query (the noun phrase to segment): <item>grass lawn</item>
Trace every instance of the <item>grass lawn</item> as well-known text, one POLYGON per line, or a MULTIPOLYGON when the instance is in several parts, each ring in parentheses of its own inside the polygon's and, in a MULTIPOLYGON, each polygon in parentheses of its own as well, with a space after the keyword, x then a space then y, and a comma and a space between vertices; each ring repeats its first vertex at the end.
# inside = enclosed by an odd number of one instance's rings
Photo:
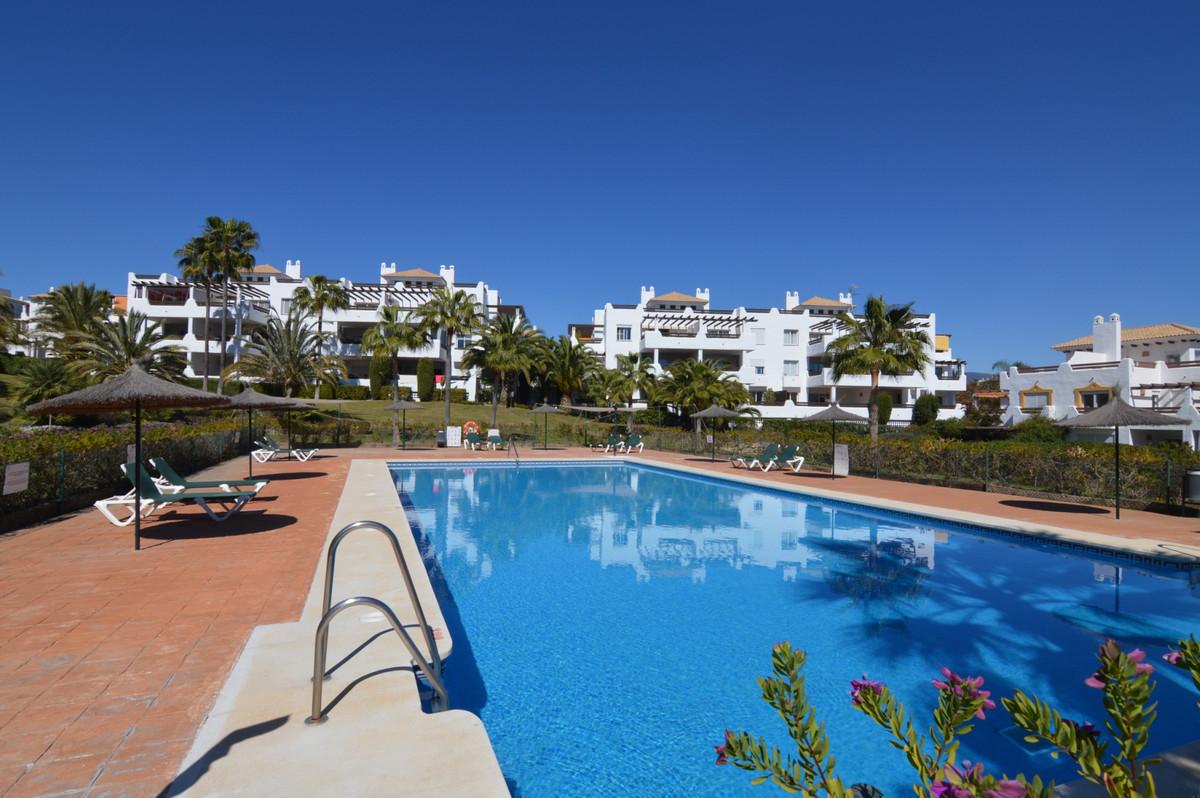
MULTIPOLYGON (((336 414, 369 422, 372 428, 371 441, 390 441, 391 421, 390 400, 321 400, 314 403, 321 410, 332 415, 336 414)), ((576 414, 564 412, 549 415, 548 424, 551 441, 560 441, 567 437, 582 437, 585 425, 590 439, 608 433, 613 424, 581 418, 576 414)), ((505 436, 515 433, 531 434, 534 424, 540 441, 547 416, 531 413, 529 409, 521 407, 506 408, 502 403, 497 410, 497 426, 505 436)), ((444 403, 438 401, 423 403, 422 408, 406 411, 406 421, 410 430, 422 430, 425 435, 443 426, 444 403)), ((469 420, 476 422, 484 433, 491 425, 491 405, 483 403, 452 403, 451 408, 452 423, 457 427, 469 420)))

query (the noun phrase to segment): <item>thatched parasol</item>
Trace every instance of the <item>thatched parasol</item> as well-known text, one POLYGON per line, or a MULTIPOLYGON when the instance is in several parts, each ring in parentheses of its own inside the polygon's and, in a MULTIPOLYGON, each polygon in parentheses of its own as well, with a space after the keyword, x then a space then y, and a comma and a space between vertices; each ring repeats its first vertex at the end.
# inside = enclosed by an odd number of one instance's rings
POLYGON ((800 420, 808 422, 830 422, 832 426, 832 443, 830 472, 831 478, 837 478, 834 469, 834 456, 836 452, 836 426, 838 421, 862 422, 867 420, 862 417, 841 408, 838 404, 834 404, 814 415, 800 420))
MULTIPOLYGON (((254 445, 253 426, 253 413, 254 409, 275 410, 285 410, 290 411, 300 405, 290 399, 259 393, 253 387, 248 387, 231 399, 229 405, 234 408, 246 410, 248 414, 248 424, 250 440, 250 452, 248 452, 248 460, 249 476, 253 477, 253 458, 252 454, 254 445)), ((290 432, 290 416, 289 418, 289 434, 290 432)))
POLYGON ((151 375, 135 364, 121 374, 107 379, 101 383, 29 406, 28 412, 41 414, 115 412, 133 409, 135 425, 135 465, 130 475, 134 485, 134 549, 140 549, 140 510, 141 488, 140 472, 142 460, 141 425, 141 409, 159 409, 189 407, 208 407, 228 405, 230 401, 225 397, 167 381, 151 375))
MULTIPOLYGON (((735 418, 740 417, 740 413, 713 404, 704 410, 693 414, 693 418, 715 419, 722 418, 735 418)), ((715 425, 713 428, 713 435, 711 460, 715 462, 715 425)))
POLYGON ((530 412, 534 414, 544 414, 546 417, 544 424, 544 449, 548 449, 548 415, 552 413, 560 413, 559 408, 544 403, 534 408, 530 412))
POLYGON ((1112 427, 1114 431, 1115 481, 1115 518, 1120 519, 1120 445, 1119 438, 1120 428, 1124 426, 1161 426, 1186 425, 1186 421, 1177 417, 1167 416, 1153 410, 1138 408, 1126 402, 1118 396, 1114 396, 1102 406, 1079 415, 1056 422, 1056 425, 1071 428, 1103 428, 1112 427))
POLYGON ((406 448, 406 411, 409 409, 418 409, 422 406, 420 403, 407 400, 398 400, 391 405, 389 409, 394 413, 398 411, 402 413, 402 423, 401 444, 402 448, 406 448))

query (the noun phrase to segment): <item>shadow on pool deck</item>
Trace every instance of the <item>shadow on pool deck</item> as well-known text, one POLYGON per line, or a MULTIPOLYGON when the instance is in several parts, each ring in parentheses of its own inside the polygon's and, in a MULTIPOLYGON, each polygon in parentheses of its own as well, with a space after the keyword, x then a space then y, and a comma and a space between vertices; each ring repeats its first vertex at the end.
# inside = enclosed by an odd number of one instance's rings
POLYGON ((1110 510, 1104 507, 1099 507, 1090 505, 1062 503, 1058 502, 1033 500, 1015 500, 1009 499, 998 501, 1002 505, 1018 509, 1079 514, 1110 514, 1110 510))
POLYGON ((283 716, 246 727, 230 734, 223 738, 200 758, 181 773, 159 793, 159 798, 180 794, 196 784, 209 770, 212 763, 227 756, 234 745, 252 738, 269 733, 285 725, 290 716, 283 716))

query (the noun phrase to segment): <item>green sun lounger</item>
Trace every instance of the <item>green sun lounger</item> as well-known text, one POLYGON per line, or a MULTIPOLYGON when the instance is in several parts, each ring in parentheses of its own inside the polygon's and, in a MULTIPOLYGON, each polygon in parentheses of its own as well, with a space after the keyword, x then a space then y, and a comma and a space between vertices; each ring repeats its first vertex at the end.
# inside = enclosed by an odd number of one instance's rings
MULTIPOLYGON (((120 467, 132 485, 140 489, 141 505, 141 514, 143 518, 171 504, 194 504, 202 509, 214 521, 222 522, 234 515, 251 499, 258 495, 258 491, 242 491, 205 488, 197 489, 187 489, 173 493, 163 493, 143 466, 130 461, 120 467)), ((133 521, 134 495, 132 491, 127 494, 96 502, 95 506, 115 525, 126 526, 133 521), (127 518, 119 518, 112 510, 121 506, 130 510, 127 518)))
POLYGON ((761 465, 766 462, 770 462, 776 455, 779 449, 779 444, 775 443, 769 443, 760 455, 744 455, 731 458, 731 463, 735 468, 739 467, 749 469, 756 465, 761 465))
POLYGON ((239 488, 253 488, 256 492, 270 482, 266 479, 237 479, 197 481, 184 479, 174 470, 163 457, 151 458, 150 463, 160 476, 167 483, 178 488, 189 489, 222 488, 226 487, 239 488))
POLYGON ((304 462, 308 460, 319 450, 315 448, 309 449, 291 448, 281 447, 268 435, 264 434, 254 442, 258 448, 251 453, 255 460, 260 463, 265 463, 276 455, 281 454, 288 458, 295 456, 299 461, 304 462))
POLYGON ((636 433, 632 433, 618 448, 618 452, 626 454, 632 454, 636 448, 638 453, 641 453, 644 448, 644 442, 641 436, 636 433))
POLYGON ((790 465, 797 457, 798 446, 794 445, 788 445, 779 450, 773 457, 765 461, 758 462, 758 466, 765 472, 770 471, 772 467, 778 467, 782 468, 784 464, 790 465))
POLYGON ((608 438, 604 443, 597 442, 591 446, 593 451, 601 451, 605 453, 618 452, 624 445, 624 440, 618 433, 611 433, 608 438))

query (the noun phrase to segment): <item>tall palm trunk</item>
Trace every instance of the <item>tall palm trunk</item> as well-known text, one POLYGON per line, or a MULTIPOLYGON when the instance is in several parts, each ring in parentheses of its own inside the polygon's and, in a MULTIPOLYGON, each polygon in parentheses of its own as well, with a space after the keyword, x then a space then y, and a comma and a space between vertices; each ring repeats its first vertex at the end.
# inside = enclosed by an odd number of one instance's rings
POLYGON ((224 377, 226 362, 227 334, 228 302, 228 284, 227 280, 222 280, 222 310, 220 338, 220 356, 219 360, 220 368, 220 372, 218 376, 218 394, 223 394, 224 377))
POLYGON ((501 375, 497 375, 492 391, 491 425, 493 428, 497 427, 497 419, 499 400, 499 394, 505 378, 501 375))
POLYGON ((871 388, 869 394, 869 426, 872 445, 877 443, 879 423, 878 396, 880 373, 878 370, 871 370, 871 388))
MULTIPOLYGON (((324 355, 323 322, 323 306, 318 306, 318 354, 324 355)), ((313 399, 320 399, 320 391, 319 387, 320 381, 320 375, 314 376, 313 393, 313 399)))
MULTIPOLYGON (((393 388, 393 406, 398 402, 398 358, 394 351, 391 356, 391 364, 393 388)), ((400 434, 397 416, 398 411, 393 410, 391 419, 392 423, 392 438, 393 448, 399 446, 400 442, 400 434)))
POLYGON ((443 384, 444 406, 444 426, 450 426, 451 422, 451 412, 450 379, 452 368, 452 348, 451 344, 452 332, 447 330, 443 347, 444 349, 444 371, 443 384))

